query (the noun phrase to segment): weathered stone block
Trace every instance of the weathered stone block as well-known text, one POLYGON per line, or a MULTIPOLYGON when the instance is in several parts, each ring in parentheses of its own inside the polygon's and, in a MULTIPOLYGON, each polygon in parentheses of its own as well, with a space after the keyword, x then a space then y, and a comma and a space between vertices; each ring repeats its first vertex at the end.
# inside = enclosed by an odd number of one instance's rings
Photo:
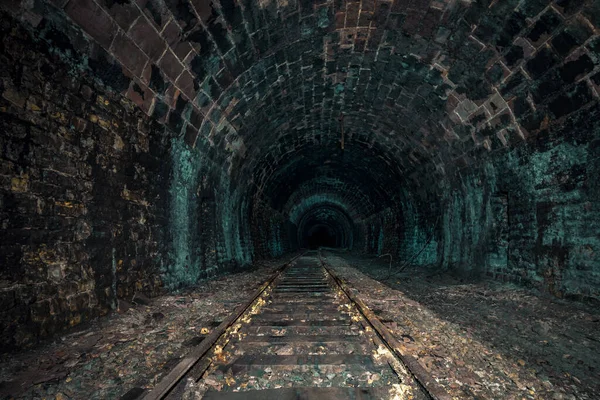
POLYGON ((135 23, 128 32, 129 36, 137 46, 139 46, 153 63, 160 59, 165 50, 167 45, 155 29, 145 18, 142 17, 137 19, 135 23))
POLYGON ((92 0, 83 0, 79 1, 70 1, 65 8, 66 13, 93 38, 106 49, 110 48, 112 41, 116 34, 116 25, 110 15, 106 12, 92 0))
POLYGON ((137 77, 141 77, 143 71, 145 66, 148 61, 148 57, 144 53, 130 38, 120 31, 114 39, 111 47, 111 51, 116 58, 130 71, 137 77))

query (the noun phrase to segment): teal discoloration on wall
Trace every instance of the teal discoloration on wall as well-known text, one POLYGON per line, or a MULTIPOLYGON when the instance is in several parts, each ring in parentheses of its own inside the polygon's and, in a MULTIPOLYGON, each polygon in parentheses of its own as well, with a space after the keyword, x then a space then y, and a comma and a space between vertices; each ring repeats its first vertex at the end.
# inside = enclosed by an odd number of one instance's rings
POLYGON ((220 226, 222 230, 223 241, 221 251, 221 261, 233 262, 246 264, 251 261, 249 253, 243 246, 241 238, 242 229, 240 225, 241 213, 240 200, 240 194, 236 191, 232 190, 228 178, 221 175, 221 184, 218 192, 217 203, 217 213, 220 217, 220 226))
POLYGON ((384 246, 384 237, 383 228, 381 227, 379 227, 379 231, 377 249, 377 255, 381 255, 383 254, 384 246))
POLYGON ((585 296, 598 296, 598 288, 600 284, 600 270, 598 266, 600 247, 600 237, 592 232, 599 232, 597 206, 586 189, 586 172, 589 148, 587 143, 577 145, 565 142, 558 144, 545 152, 535 152, 531 157, 535 195, 539 200, 536 211, 538 221, 537 250, 539 254, 537 259, 539 280, 543 279, 550 292, 561 295, 579 294, 585 296))
POLYGON ((291 244, 295 242, 295 238, 289 237, 289 230, 286 229, 285 218, 278 212, 269 207, 266 203, 256 198, 252 207, 251 225, 252 229, 253 252, 257 258, 267 258, 279 256, 296 248, 291 244))
MULTIPOLYGON (((250 264, 256 253, 253 245, 251 224, 249 220, 250 201, 245 197, 245 187, 235 184, 224 164, 215 162, 206 156, 209 144, 199 141, 198 148, 192 149, 180 139, 174 139, 171 144, 171 170, 169 194, 169 232, 170 242, 169 261, 163 269, 164 286, 170 290, 195 284, 198 280, 250 264)), ((274 252, 281 255, 283 246, 279 238, 274 252)), ((269 235, 263 238, 268 241, 269 235)))
POLYGON ((438 243, 435 239, 431 239, 431 241, 425 244, 423 249, 421 253, 415 259, 415 264, 420 265, 433 265, 437 263, 437 258, 438 254, 437 247, 438 243))
POLYGON ((169 256, 170 261, 163 274, 164 286, 169 290, 196 283, 200 276, 201 265, 199 259, 193 249, 197 248, 199 243, 195 242, 197 233, 198 211, 197 213, 198 203, 196 193, 201 165, 201 158, 198 150, 192 150, 182 141, 178 139, 173 139, 171 145, 172 176, 169 191, 170 196, 169 229, 172 240, 169 256))
POLYGON ((271 232, 270 249, 270 253, 272 257, 277 257, 283 254, 283 250, 281 234, 281 229, 280 225, 276 224, 277 225, 272 226, 271 232))
POLYGON ((559 297, 598 298, 600 282, 600 240, 598 236, 600 208, 596 188, 593 184, 597 178, 590 155, 594 148, 590 143, 576 135, 568 140, 558 135, 551 135, 536 146, 516 148, 496 155, 494 159, 462 170, 454 176, 445 195, 440 236, 442 240, 442 266, 475 275, 485 274, 496 279, 532 286, 559 297))
POLYGON ((453 191, 448 198, 443 216, 442 228, 443 236, 443 259, 442 264, 443 268, 448 268, 459 264, 460 262, 461 237, 455 233, 460 231, 462 223, 462 208, 463 210, 462 198, 457 191, 453 191))
POLYGON ((321 7, 318 12, 317 17, 318 19, 317 23, 319 28, 325 28, 329 26, 331 21, 330 22, 330 17, 328 11, 329 11, 329 7, 321 7))
POLYGON ((434 237, 436 233, 433 225, 433 221, 430 221, 428 209, 416 205, 414 200, 404 195, 403 199, 400 203, 401 216, 396 216, 392 210, 388 210, 384 215, 384 226, 389 226, 388 230, 391 232, 399 232, 400 238, 389 238, 400 242, 395 243, 391 240, 386 244, 389 249, 397 248, 400 262, 411 262, 409 264, 423 266, 437 263, 437 242, 434 237), (397 220, 401 217, 401 221, 397 220), (399 224, 397 228, 395 226, 399 224))
POLYGON ((251 227, 251 223, 248 214, 247 210, 249 210, 250 202, 248 197, 243 197, 241 202, 240 213, 240 218, 241 230, 240 234, 242 239, 242 245, 246 250, 245 254, 246 254, 248 260, 253 260, 255 257, 255 250, 253 245, 251 227))

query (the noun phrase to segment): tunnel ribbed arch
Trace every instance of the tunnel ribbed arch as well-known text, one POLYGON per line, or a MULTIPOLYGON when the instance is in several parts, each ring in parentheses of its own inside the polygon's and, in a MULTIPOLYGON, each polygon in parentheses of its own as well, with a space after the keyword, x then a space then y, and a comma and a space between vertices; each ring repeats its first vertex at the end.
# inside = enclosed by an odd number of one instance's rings
POLYGON ((350 142, 344 151, 340 150, 339 143, 332 141, 318 144, 301 144, 293 151, 289 151, 279 158, 265 156, 253 171, 252 178, 247 178, 254 183, 250 189, 252 194, 257 193, 269 202, 276 210, 282 210, 290 197, 302 186, 321 177, 331 180, 336 179, 341 182, 348 184, 348 188, 354 187, 359 188, 364 198, 368 198, 366 205, 371 204, 376 209, 380 209, 392 203, 398 195, 395 188, 403 185, 403 177, 391 166, 393 162, 386 158, 377 157, 376 146, 367 147, 350 142))
MULTIPOLYGON (((340 126, 339 117, 343 112, 347 144, 355 143, 370 146, 377 144, 383 152, 395 153, 395 157, 389 157, 395 167, 404 172, 431 162, 441 162, 430 158, 432 154, 440 155, 439 149, 452 144, 454 137, 448 128, 454 124, 448 117, 444 107, 449 86, 444 83, 440 71, 411 55, 395 53, 371 60, 370 64, 353 67, 362 71, 370 71, 364 85, 379 89, 385 96, 381 94, 374 99, 375 93, 360 89, 360 78, 351 79, 352 66, 344 81, 336 82, 334 76, 323 75, 320 80, 306 81, 290 73, 289 66, 275 76, 266 78, 275 79, 266 90, 262 85, 239 85, 240 82, 247 82, 258 76, 265 76, 265 71, 279 71, 276 60, 270 57, 258 60, 218 97, 217 103, 241 96, 241 101, 232 107, 232 115, 238 106, 249 107, 245 99, 256 100, 251 112, 236 116, 237 120, 235 124, 227 118, 217 126, 209 123, 206 129, 211 129, 209 134, 217 148, 232 149, 237 141, 243 142, 247 152, 244 156, 251 163, 265 154, 265 145, 278 144, 279 155, 298 150, 298 142, 309 141, 317 144, 332 138, 337 142, 340 137, 340 126), (303 94, 310 86, 311 92, 318 88, 319 96, 312 95, 309 101, 315 108, 302 113, 298 112, 299 105, 308 103, 303 94), (323 111, 330 102, 337 106, 327 112, 323 111), (405 103, 399 102, 402 94, 408 97, 405 103), (420 97, 413 97, 420 88, 420 97)), ((314 62, 323 58, 321 53, 302 53, 298 63, 308 59, 310 71, 314 73, 314 62)), ((293 51, 291 46, 279 50, 284 53, 293 51)))
MULTIPOLYGON (((345 145, 343 152, 340 144, 341 134, 338 122, 328 134, 318 130, 310 130, 292 131, 293 135, 281 133, 279 137, 273 137, 267 146, 260 146, 261 140, 266 142, 266 138, 259 139, 255 144, 247 148, 241 174, 252 175, 258 186, 265 187, 293 163, 304 163, 315 166, 331 163, 345 164, 345 168, 354 168, 368 172, 376 172, 379 177, 391 177, 404 183, 413 171, 416 164, 426 160, 423 151, 435 151, 434 144, 430 141, 417 142, 414 132, 408 132, 396 138, 393 130, 385 129, 385 134, 378 129, 377 123, 362 125, 364 121, 359 124, 346 126, 344 136, 345 145), (360 127, 365 131, 357 131, 360 127)), ((442 171, 437 171, 434 164, 430 164, 431 171, 436 175, 442 171)), ((416 179, 412 184, 419 185, 423 179, 416 179)), ((399 120, 397 126, 402 126, 399 120)), ((436 157, 435 162, 440 162, 436 157)), ((431 180, 436 178, 432 175, 431 180)))
POLYGON ((289 215, 301 202, 305 202, 307 198, 314 197, 328 197, 335 198, 347 205, 349 214, 354 218, 362 218, 373 213, 378 209, 379 205, 374 203, 373 199, 364 193, 360 186, 350 182, 342 180, 336 177, 320 176, 304 183, 297 188, 292 194, 282 209, 282 212, 289 215))
POLYGON ((326 194, 318 195, 305 198, 291 209, 288 215, 289 221, 298 226, 305 217, 315 210, 325 207, 335 209, 347 216, 350 220, 357 216, 349 210, 347 205, 342 200, 326 194))
MULTIPOLYGON (((562 129, 570 121, 577 125, 576 113, 597 102, 597 78, 596 39, 591 36, 569 49, 551 40, 538 44, 531 34, 547 12, 561 15, 553 20, 553 32, 589 31, 596 23, 594 2, 464 1, 432 2, 381 1, 356 3, 352 10, 343 2, 273 1, 202 2, 185 0, 165 3, 157 17, 151 2, 26 2, 5 8, 20 20, 40 23, 36 34, 77 71, 89 74, 165 127, 162 138, 153 138, 159 147, 175 141, 193 151, 194 163, 202 163, 216 179, 211 183, 219 228, 219 250, 223 261, 247 262, 257 251, 247 244, 254 240, 252 221, 261 221, 266 227, 261 237, 275 243, 269 254, 279 254, 288 221, 283 208, 301 185, 319 176, 335 177, 360 189, 374 208, 366 219, 382 222, 390 233, 396 224, 388 214, 404 209, 417 210, 419 223, 435 222, 441 204, 458 204, 443 181, 456 183, 497 154, 518 150, 553 128, 552 138, 575 129, 562 129), (341 115, 344 119, 345 149, 340 150, 341 115), (130 21, 121 19, 123 7, 138 16, 130 21), (103 29, 98 29, 93 16, 103 15, 103 29), (515 51, 516 39, 530 51, 515 51), (557 84, 548 86, 548 78, 557 79, 557 84), (404 189, 410 196, 398 194, 404 189)), ((182 176, 170 171, 171 187, 184 185, 185 200, 173 195, 169 223, 178 231, 186 205, 194 204, 199 182, 174 182, 182 176)), ((183 235, 169 246, 183 248, 177 263, 183 265, 193 235, 183 235)), ((173 168, 179 168, 182 153, 173 145, 168 156, 173 168)))
POLYGON ((33 328, 40 335, 101 315, 142 293, 153 296, 196 284, 201 280, 297 252, 300 247, 332 243, 372 257, 389 253, 396 264, 514 282, 562 298, 600 300, 600 242, 598 234, 600 187, 600 2, 596 0, 50 0, 0 1, 2 42, 0 197, 3 214, 3 291, 12 307, 6 314, 5 338, 27 346, 34 344, 27 332, 33 328))
POLYGON ((303 214, 299 217, 294 225, 297 226, 297 240, 300 247, 309 247, 311 229, 320 225, 327 226, 335 232, 336 241, 336 245, 331 247, 338 247, 351 248, 354 240, 355 226, 353 220, 341 206, 333 202, 323 201, 311 206, 303 210, 303 214))

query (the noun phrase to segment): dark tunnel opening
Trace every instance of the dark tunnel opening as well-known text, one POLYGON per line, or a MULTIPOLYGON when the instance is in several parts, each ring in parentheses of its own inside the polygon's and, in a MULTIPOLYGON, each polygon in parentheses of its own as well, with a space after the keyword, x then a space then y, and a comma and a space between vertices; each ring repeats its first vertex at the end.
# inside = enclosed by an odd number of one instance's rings
POLYGON ((302 205, 298 206, 290 213, 290 217, 293 224, 297 226, 297 243, 300 248, 311 249, 323 247, 352 248, 356 227, 351 216, 340 206, 329 203, 326 197, 322 199, 316 200, 316 204, 307 207, 302 205))
POLYGON ((320 247, 339 247, 340 242, 334 230, 330 227, 326 225, 319 224, 312 227, 307 233, 308 237, 302 241, 307 244, 307 248, 312 249, 316 249, 320 247))

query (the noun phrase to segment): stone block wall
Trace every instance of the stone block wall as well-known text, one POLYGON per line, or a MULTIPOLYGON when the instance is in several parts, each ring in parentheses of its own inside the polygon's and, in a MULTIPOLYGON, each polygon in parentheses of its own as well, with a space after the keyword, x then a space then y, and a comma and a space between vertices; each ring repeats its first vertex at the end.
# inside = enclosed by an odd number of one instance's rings
POLYGON ((353 236, 358 247, 375 254, 392 252, 407 260, 433 238, 415 262, 535 286, 556 295, 595 299, 598 285, 597 230, 597 185, 598 100, 600 96, 600 8, 594 0, 417 1, 387 0, 310 1, 74 0, 17 1, 0 3, 14 18, 2 16, 1 123, 3 128, 0 179, 2 190, 2 304, 7 304, 7 343, 28 344, 60 327, 108 312, 119 297, 128 298, 139 290, 153 294, 161 287, 175 290, 205 277, 287 250, 284 241, 295 245, 290 229, 305 213, 334 208, 355 221, 353 236))
POLYGON ((600 205, 597 178, 599 172, 598 145, 600 138, 600 107, 596 106, 575 113, 562 124, 551 125, 539 132, 535 141, 510 151, 500 151, 492 154, 491 160, 465 168, 455 175, 455 181, 446 194, 442 230, 443 250, 440 261, 444 268, 458 268, 479 275, 484 274, 495 279, 538 288, 554 296, 590 300, 599 300, 598 284, 600 275, 598 212, 600 205))
MULTIPOLYGON (((250 203, 243 199, 244 187, 236 186, 229 171, 206 137, 200 138, 193 148, 186 142, 185 129, 175 130, 182 122, 147 115, 140 103, 124 96, 132 90, 141 102, 144 96, 129 72, 111 61, 109 55, 75 31, 69 31, 71 36, 55 28, 52 14, 34 28, 3 13, 0 17, 1 42, 0 47, 0 271, 0 337, 3 351, 32 345, 54 333, 106 314, 117 307, 118 300, 131 301, 137 292, 149 296, 195 284, 200 280, 249 265, 255 253, 253 246, 259 244, 270 251, 256 251, 256 257, 270 257, 288 250, 285 228, 266 206, 261 214, 271 219, 264 242, 251 240, 250 203), (95 57, 86 59, 75 49, 78 45, 86 48, 95 57)), ((174 107, 194 119, 187 102, 178 96, 174 107)), ((156 76, 153 84, 162 85, 156 76)))
POLYGON ((0 341, 3 350, 34 344, 39 338, 106 313, 115 308, 118 298, 130 300, 137 291, 152 296, 160 291, 161 283, 159 267, 164 257, 166 184, 169 174, 168 164, 163 162, 168 144, 168 133, 164 127, 152 122, 130 102, 124 101, 114 90, 88 77, 76 74, 54 54, 52 48, 33 41, 28 32, 4 14, 0 20, 0 75, 0 250, 0 341))
POLYGON ((259 199, 254 201, 251 214, 249 219, 252 232, 252 236, 254 255, 257 259, 263 259, 281 256, 283 254, 296 249, 296 244, 291 242, 290 234, 294 233, 294 226, 280 213, 276 211, 259 199))
POLYGON ((405 201, 399 201, 400 207, 388 208, 366 218, 358 223, 360 242, 359 248, 363 251, 378 256, 390 254, 395 263, 426 267, 434 267, 439 265, 438 247, 440 231, 439 221, 437 217, 438 213, 433 214, 427 206, 415 204, 414 201, 405 201))

